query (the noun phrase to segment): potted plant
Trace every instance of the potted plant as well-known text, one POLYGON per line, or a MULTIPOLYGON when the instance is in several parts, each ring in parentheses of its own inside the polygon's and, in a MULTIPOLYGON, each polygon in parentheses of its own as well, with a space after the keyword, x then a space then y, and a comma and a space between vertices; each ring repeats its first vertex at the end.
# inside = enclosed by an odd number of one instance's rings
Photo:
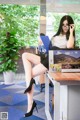
POLYGON ((20 47, 18 39, 16 38, 14 34, 12 34, 9 32, 7 32, 5 36, 6 37, 2 37, 4 38, 0 40, 0 72, 3 72, 5 84, 10 84, 14 83, 14 73, 16 72, 17 68, 17 61, 19 57, 19 51, 20 47))

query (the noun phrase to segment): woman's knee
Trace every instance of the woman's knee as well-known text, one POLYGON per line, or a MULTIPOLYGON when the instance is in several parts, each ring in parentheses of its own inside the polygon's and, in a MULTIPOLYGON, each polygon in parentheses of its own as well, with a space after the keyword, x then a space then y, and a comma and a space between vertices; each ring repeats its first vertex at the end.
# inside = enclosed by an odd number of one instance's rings
POLYGON ((26 52, 22 54, 22 59, 26 59, 25 58, 27 59, 27 52, 26 52))

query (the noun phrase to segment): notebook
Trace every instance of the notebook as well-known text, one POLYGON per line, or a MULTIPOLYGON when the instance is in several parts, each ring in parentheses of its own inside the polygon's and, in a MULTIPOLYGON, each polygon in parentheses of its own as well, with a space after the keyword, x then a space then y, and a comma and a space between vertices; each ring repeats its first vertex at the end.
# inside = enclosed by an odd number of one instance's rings
POLYGON ((49 53, 49 68, 53 71, 68 72, 80 72, 80 49, 60 49, 62 50, 59 49, 57 50, 50 50, 49 53))
POLYGON ((46 50, 46 52, 48 52, 50 43, 50 40, 48 36, 40 36, 43 43, 46 50))

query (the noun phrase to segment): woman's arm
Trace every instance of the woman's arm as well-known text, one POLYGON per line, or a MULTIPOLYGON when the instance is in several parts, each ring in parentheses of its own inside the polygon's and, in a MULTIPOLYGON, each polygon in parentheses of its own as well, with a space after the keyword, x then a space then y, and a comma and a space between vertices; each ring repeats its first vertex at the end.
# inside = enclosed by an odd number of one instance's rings
POLYGON ((67 43, 67 48, 73 48, 74 46, 74 41, 75 39, 73 35, 74 28, 74 24, 71 24, 70 27, 70 34, 69 39, 67 43))

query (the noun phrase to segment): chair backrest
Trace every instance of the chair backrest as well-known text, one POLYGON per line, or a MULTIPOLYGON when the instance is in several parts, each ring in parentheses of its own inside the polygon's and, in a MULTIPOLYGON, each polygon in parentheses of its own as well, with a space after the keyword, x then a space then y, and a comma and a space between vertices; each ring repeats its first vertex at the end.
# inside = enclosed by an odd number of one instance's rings
POLYGON ((40 36, 45 48, 47 53, 48 53, 49 50, 50 40, 48 36, 40 36))

